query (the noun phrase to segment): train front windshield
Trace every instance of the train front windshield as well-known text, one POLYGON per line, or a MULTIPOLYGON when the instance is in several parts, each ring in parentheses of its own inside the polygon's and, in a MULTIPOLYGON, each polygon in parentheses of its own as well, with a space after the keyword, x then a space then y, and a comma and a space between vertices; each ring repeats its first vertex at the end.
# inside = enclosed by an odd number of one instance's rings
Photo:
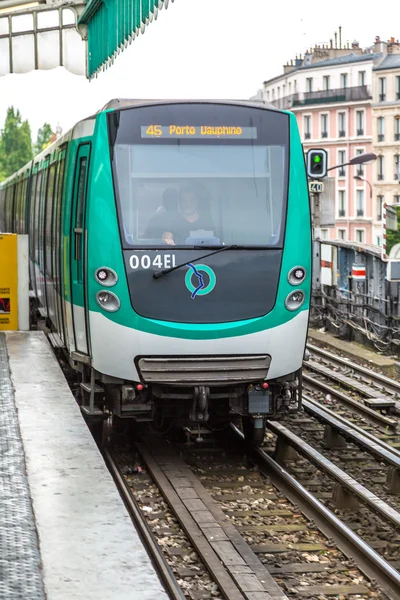
POLYGON ((193 103, 185 104, 155 105, 118 111, 109 115, 109 131, 115 186, 123 244, 124 248, 161 247, 168 244, 180 247, 234 245, 282 248, 286 213, 288 180, 289 138, 289 117, 282 113, 243 106, 193 103))

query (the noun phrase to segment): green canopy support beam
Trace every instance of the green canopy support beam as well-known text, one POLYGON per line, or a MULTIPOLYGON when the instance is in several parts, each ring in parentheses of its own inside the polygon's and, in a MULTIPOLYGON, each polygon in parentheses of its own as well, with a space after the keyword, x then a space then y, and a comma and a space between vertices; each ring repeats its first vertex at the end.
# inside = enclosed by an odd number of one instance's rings
POLYGON ((140 33, 144 33, 145 27, 155 19, 157 19, 158 11, 164 7, 168 8, 169 0, 88 0, 85 8, 78 21, 78 26, 86 25, 88 41, 87 75, 89 79, 93 78, 101 71, 112 65, 117 55, 127 47, 140 33))

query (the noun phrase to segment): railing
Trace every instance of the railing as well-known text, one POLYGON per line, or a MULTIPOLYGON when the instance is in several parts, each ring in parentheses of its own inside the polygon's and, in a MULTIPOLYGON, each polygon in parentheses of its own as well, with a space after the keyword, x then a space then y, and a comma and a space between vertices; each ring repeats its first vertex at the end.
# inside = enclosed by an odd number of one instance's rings
POLYGON ((345 217, 345 209, 339 209, 338 213, 339 217, 345 217))
POLYGON ((395 141, 400 141, 400 133, 395 133, 394 137, 395 141))
POLYGON ((311 133, 305 133, 304 137, 306 138, 304 139, 310 139, 311 137, 311 133))
POLYGON ((321 135, 322 138, 326 138, 328 137, 328 133, 327 131, 323 131, 321 135))
POLYGON ((357 209, 357 217, 365 216, 364 215, 364 209, 357 209))
POLYGON ((313 91, 315 92, 298 93, 292 97, 292 105, 297 106, 324 103, 332 103, 358 101, 370 99, 372 97, 369 87, 365 86, 353 86, 355 87, 340 88, 329 90, 313 91))
POLYGON ((346 132, 344 130, 340 130, 339 133, 339 137, 344 137, 346 136, 346 132))
POLYGON ((357 136, 361 136, 364 135, 364 129, 357 129, 357 136))
POLYGON ((343 169, 339 169, 339 177, 345 177, 345 169, 341 168, 343 169))
POLYGON ((379 101, 382 102, 386 100, 386 94, 380 94, 379 97, 379 101))
POLYGON ((311 92, 297 93, 277 99, 272 100, 270 103, 277 108, 284 109, 289 109, 293 107, 307 105, 346 102, 353 102, 357 101, 368 100, 372 98, 371 90, 369 86, 355 86, 353 87, 340 88, 329 90, 323 90, 311 92))
POLYGON ((378 174, 378 180, 382 181, 384 179, 384 175, 382 174, 378 174))
POLYGON ((378 137, 378 142, 380 142, 384 141, 384 134, 379 134, 378 137))

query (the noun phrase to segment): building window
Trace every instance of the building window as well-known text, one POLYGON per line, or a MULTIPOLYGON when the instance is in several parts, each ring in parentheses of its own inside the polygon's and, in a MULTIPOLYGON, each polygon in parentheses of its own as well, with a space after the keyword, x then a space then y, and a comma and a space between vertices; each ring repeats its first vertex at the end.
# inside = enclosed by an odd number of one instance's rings
POLYGON ((313 78, 307 78, 306 81, 306 91, 308 92, 312 92, 313 90, 313 78))
POLYGON ((278 85, 277 92, 277 99, 281 98, 280 97, 280 88, 278 85))
POLYGON ((380 221, 382 220, 382 212, 384 200, 384 196, 382 195, 378 195, 377 198, 377 220, 380 221))
POLYGON ((386 77, 382 77, 380 78, 379 79, 379 101, 381 101, 381 102, 386 100, 386 77))
POLYGON ((282 96, 285 97, 286 91, 286 87, 285 83, 282 87, 282 96))
POLYGON ((289 93, 288 91, 289 96, 291 95, 292 91, 292 84, 293 83, 289 82, 288 87, 289 93))
POLYGON ((400 117, 395 117, 394 128, 394 137, 395 141, 400 141, 400 117))
POLYGON ((400 194, 393 196, 393 200, 394 204, 400 204, 400 194))
POLYGON ((400 180, 400 155, 396 154, 394 157, 394 170, 395 168, 394 179, 396 180, 400 180))
POLYGON ((330 88, 330 76, 323 76, 323 89, 325 90, 329 90, 330 88))
POLYGON ((297 80, 294 80, 293 84, 294 86, 294 93, 298 92, 297 91, 297 80))
POLYGON ((275 97, 275 91, 273 88, 272 93, 272 101, 274 101, 275 97))
MULTIPOLYGON (((346 151, 342 150, 341 149, 338 153, 338 164, 341 165, 345 164, 346 162, 346 151)), ((339 178, 340 177, 345 177, 346 173, 345 167, 340 167, 338 171, 339 178)))
POLYGON ((338 137, 345 137, 346 135, 346 113, 342 112, 338 112, 338 137))
MULTIPOLYGON (((359 177, 363 177, 364 175, 364 169, 363 165, 357 165, 356 170, 356 175, 359 177)), ((364 150, 362 149, 357 149, 356 152, 356 156, 362 155, 364 152, 364 150)))
POLYGON ((339 190, 338 195, 338 204, 339 202, 338 211, 338 216, 341 217, 345 217, 346 213, 346 194, 345 190, 339 190))
POLYGON ((348 74, 346 73, 342 73, 340 77, 341 77, 341 88, 347 88, 348 74))
POLYGON ((356 111, 356 124, 357 136, 361 136, 364 135, 364 112, 363 110, 360 110, 356 111))
POLYGON ((310 139, 311 137, 311 116, 304 116, 304 138, 306 139, 310 139))
POLYGON ((363 243, 364 241, 364 230, 357 230, 355 231, 356 235, 356 241, 360 243, 363 243))
POLYGON ((382 244, 382 240, 381 236, 377 235, 376 238, 376 245, 381 246, 382 244))
POLYGON ((267 99, 268 103, 270 99, 270 93, 271 92, 267 91, 267 99))
POLYGON ((377 164, 378 168, 378 180, 384 180, 384 156, 378 156, 377 164))
POLYGON ((379 142, 385 141, 384 140, 384 133, 385 135, 384 129, 384 125, 385 121, 384 117, 378 117, 377 121, 378 141, 379 142))
POLYGON ((328 115, 326 114, 322 114, 321 117, 321 137, 323 138, 327 138, 328 136, 328 115))
POLYGON ((338 235, 339 239, 344 240, 345 242, 346 238, 346 229, 339 229, 338 231, 338 235))
POLYGON ((396 76, 396 99, 399 100, 400 100, 400 76, 396 76))
POLYGON ((321 239, 324 240, 328 240, 328 229, 321 229, 321 239))
POLYGON ((356 197, 357 213, 357 217, 363 217, 364 215, 364 190, 357 189, 356 192, 356 197))
POLYGON ((364 71, 359 71, 358 76, 358 82, 359 86, 365 86, 366 84, 366 72, 364 71))

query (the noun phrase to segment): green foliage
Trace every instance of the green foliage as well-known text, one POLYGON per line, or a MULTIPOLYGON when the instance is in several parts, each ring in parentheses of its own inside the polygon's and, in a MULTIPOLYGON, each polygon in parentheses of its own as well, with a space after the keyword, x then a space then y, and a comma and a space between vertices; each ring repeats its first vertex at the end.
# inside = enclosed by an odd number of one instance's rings
POLYGON ((396 244, 400 243, 400 206, 396 208, 397 218, 398 222, 398 226, 397 231, 393 231, 389 230, 386 231, 387 239, 386 237, 387 244, 387 248, 386 250, 388 255, 393 246, 396 244))
POLYGON ((29 162, 33 157, 31 134, 31 130, 28 121, 22 121, 20 111, 10 107, 7 112, 4 128, 0 133, 0 181, 8 177, 29 162))
POLYGON ((42 128, 40 128, 38 132, 37 139, 34 149, 35 155, 40 154, 46 147, 50 145, 50 141, 53 134, 51 127, 48 123, 45 123, 42 128))

